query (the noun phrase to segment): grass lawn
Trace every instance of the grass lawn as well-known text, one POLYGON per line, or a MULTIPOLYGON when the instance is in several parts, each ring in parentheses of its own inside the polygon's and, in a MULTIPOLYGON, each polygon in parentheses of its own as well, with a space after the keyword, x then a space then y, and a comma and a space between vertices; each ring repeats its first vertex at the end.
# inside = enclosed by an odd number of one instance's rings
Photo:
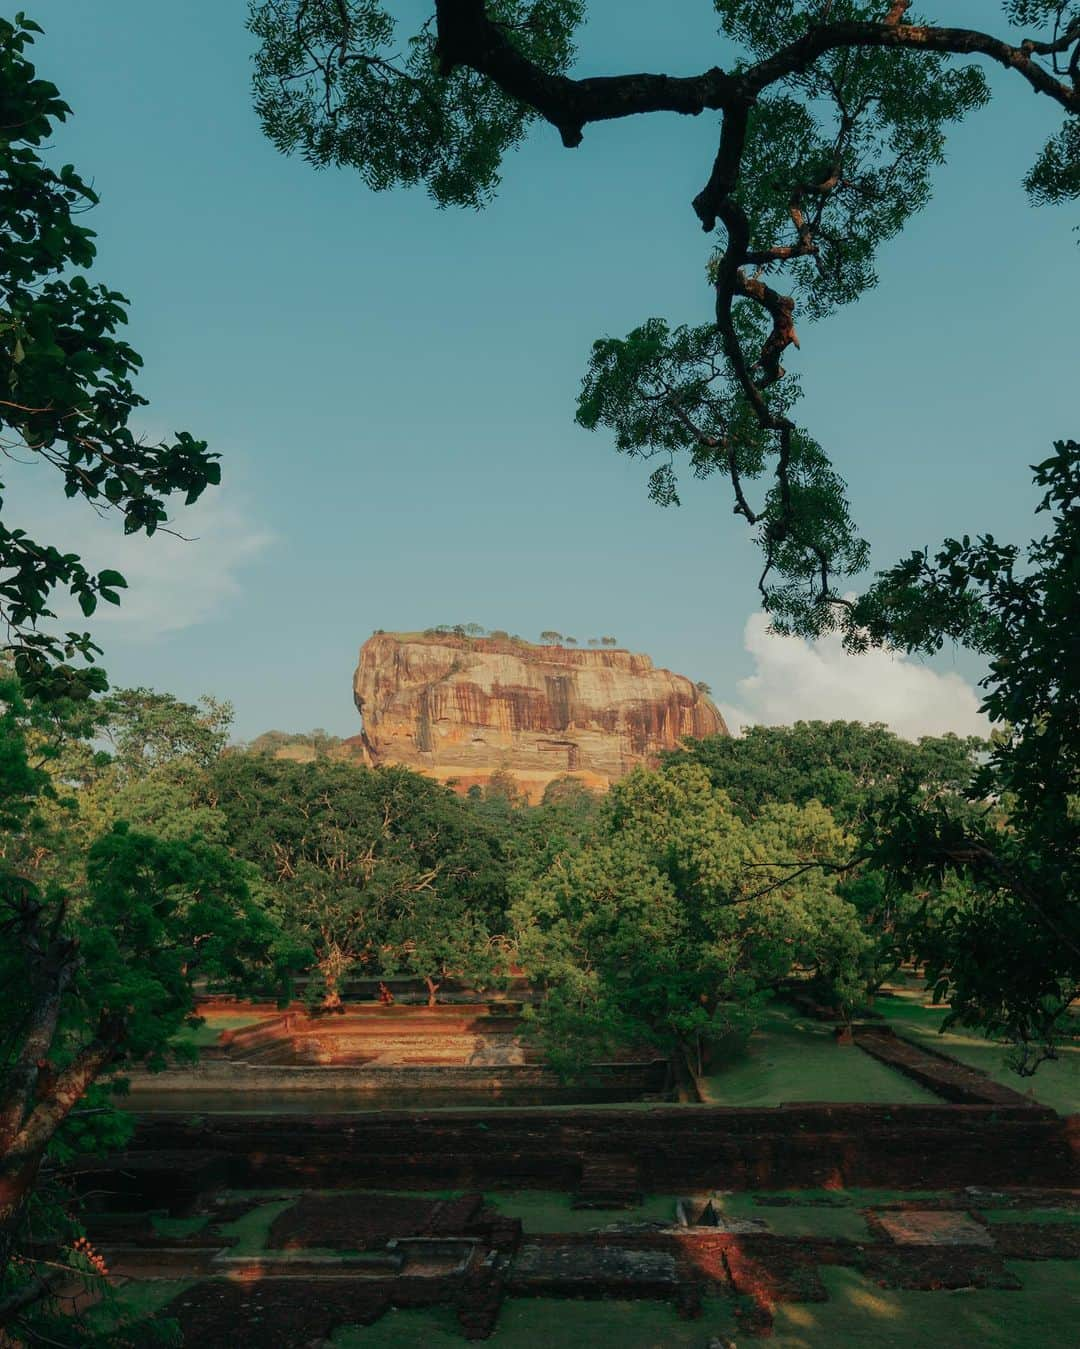
POLYGON ((151 1225, 155 1233, 160 1236, 181 1238, 201 1232, 209 1223, 209 1215, 198 1215, 190 1217, 172 1217, 162 1214, 154 1214, 150 1216, 151 1225))
POLYGON ((942 1034, 938 1032, 947 1012, 946 1008, 922 1006, 930 997, 919 985, 912 983, 890 988, 875 999, 874 1010, 882 1014, 896 1032, 980 1070, 998 1082, 1033 1098, 1065 1115, 1080 1113, 1080 1047, 1061 1048, 1059 1059, 1041 1064, 1033 1078, 1022 1078, 1007 1066, 1005 1048, 969 1029, 956 1027, 942 1034))
POLYGON ((776 1310, 774 1335, 767 1343, 775 1349, 855 1349, 870 1345, 877 1349, 953 1349, 960 1346, 977 1346, 981 1349, 1076 1349, 1080 1324, 1080 1262, 1015 1262, 1009 1266, 1024 1283, 1022 1291, 974 1290, 907 1292, 882 1289, 847 1268, 822 1268, 821 1273, 829 1293, 829 1302, 816 1304, 782 1304, 776 1310))
MULTIPOLYGON (((118 1304, 128 1316, 134 1319, 152 1316, 165 1306, 176 1296, 194 1285, 198 1280, 190 1279, 169 1279, 127 1280, 116 1291, 118 1304)), ((117 1322, 111 1305, 106 1301, 89 1309, 86 1318, 88 1323, 98 1331, 110 1330, 117 1322)), ((53 1342, 41 1339, 43 1345, 53 1342)))
POLYGON ((1019 1222, 1027 1224, 1080 1224, 1080 1211, 1073 1209, 994 1209, 980 1208, 980 1213, 992 1224, 1007 1224, 1011 1222, 1019 1222))
MULTIPOLYGON (((510 1299, 503 1304, 494 1334, 483 1343, 495 1349, 562 1349, 681 1349, 701 1349, 713 1337, 731 1338, 735 1333, 734 1302, 724 1298, 706 1300, 703 1317, 693 1321, 680 1320, 670 1305, 664 1302, 603 1300, 510 1299)), ((461 1349, 465 1342, 454 1311, 444 1308, 391 1311, 372 1327, 339 1330, 330 1341, 336 1349, 429 1349, 461 1349)))
POLYGON ((207 1015, 202 1024, 196 1027, 186 1027, 176 1039, 200 1047, 206 1047, 216 1043, 221 1032, 227 1029, 237 1029, 255 1024, 266 1019, 270 1013, 220 1013, 207 1015))
MULTIPOLYGON (((763 1219, 769 1231, 781 1236, 832 1237, 863 1241, 870 1237, 861 1211, 902 1200, 909 1202, 921 1197, 934 1198, 940 1191, 900 1192, 877 1189, 855 1189, 839 1191, 732 1192, 719 1194, 712 1202, 727 1217, 763 1219), (770 1198, 791 1198, 791 1204, 772 1204, 770 1198)), ((677 1195, 645 1195, 641 1207, 630 1209, 573 1209, 569 1193, 533 1190, 487 1191, 484 1201, 508 1217, 521 1219, 525 1235, 544 1233, 581 1233, 613 1224, 660 1220, 675 1226, 677 1195)), ((248 1214, 222 1227, 222 1232, 239 1238, 231 1253, 242 1255, 265 1252, 272 1221, 299 1199, 300 1192, 291 1195, 280 1191, 267 1192, 266 1200, 248 1214)), ((1043 1223, 1080 1222, 1080 1210, 1049 1209, 979 1209, 991 1223, 1026 1222, 1043 1223)), ((183 1236, 202 1229, 208 1218, 174 1219, 153 1216, 154 1229, 163 1235, 183 1236)), ((465 1191, 406 1191, 381 1192, 431 1200, 456 1198, 465 1191)), ((373 1191, 355 1191, 358 1201, 369 1201, 373 1191)), ((342 1191, 309 1191, 313 1193, 339 1195, 342 1191)))
POLYGON ((271 1226, 276 1217, 296 1203, 297 1195, 272 1202, 265 1203, 238 1219, 221 1227, 222 1234, 237 1237, 236 1244, 231 1247, 230 1253, 234 1255, 249 1255, 265 1251, 271 1226))
POLYGON ((769 1106, 798 1102, 941 1103, 932 1093, 852 1046, 837 1045, 832 1028, 777 1005, 766 1007, 745 1053, 703 1079, 710 1103, 738 1107, 769 1106))
POLYGON ((803 1237, 808 1236, 847 1238, 858 1242, 869 1240, 869 1233, 864 1219, 859 1211, 859 1204, 818 1206, 800 1206, 797 1201, 791 1205, 759 1205, 751 1193, 732 1192, 713 1200, 714 1205, 726 1216, 733 1219, 752 1218, 766 1221, 770 1232, 783 1236, 803 1237))
POLYGON ((662 1220, 674 1225, 676 1221, 676 1196, 644 1195, 641 1207, 614 1210, 598 1209, 572 1209, 571 1195, 564 1193, 529 1190, 485 1192, 485 1201, 507 1216, 520 1219, 525 1233, 585 1232, 619 1222, 628 1223, 650 1220, 662 1220))
MULTIPOLYGON (((1080 1318, 1080 1262, 1019 1262, 1011 1266, 1025 1283, 1020 1291, 977 1290, 905 1292, 882 1289, 851 1270, 825 1267, 821 1272, 830 1295, 827 1303, 782 1303, 776 1308, 775 1330, 767 1343, 775 1349, 951 1349, 970 1345, 985 1349, 1075 1349, 1080 1318)), ((737 1328, 734 1299, 707 1298, 701 1319, 680 1321, 667 1303, 648 1301, 513 1299, 504 1302, 494 1335, 486 1342, 493 1349, 536 1349, 540 1346, 587 1346, 592 1349, 700 1349, 713 1337, 751 1343, 737 1328)), ((449 1349, 464 1344, 453 1311, 444 1308, 390 1312, 372 1327, 340 1329, 331 1340, 336 1349, 449 1349)))
MULTIPOLYGON (((676 1220, 676 1196, 646 1195, 638 1208, 613 1210, 599 1209, 576 1210, 571 1207, 571 1195, 567 1193, 528 1190, 487 1192, 484 1201, 507 1216, 521 1219, 526 1234, 556 1232, 580 1233, 603 1227, 614 1222, 632 1222, 658 1219, 674 1224, 676 1220)), ((273 1197, 248 1214, 221 1228, 222 1232, 240 1238, 232 1253, 251 1254, 266 1250, 270 1227, 276 1217, 294 1203, 300 1195, 286 1196, 280 1191, 273 1191, 273 1197)), ((369 1201, 373 1193, 398 1194, 408 1197, 435 1200, 456 1198, 466 1192, 461 1190, 424 1191, 408 1190, 375 1192, 355 1191, 358 1202, 369 1201)), ((346 1191, 307 1191, 311 1194, 342 1195, 346 1191)), ((170 1220, 178 1224, 194 1220, 182 1220, 170 1220)))

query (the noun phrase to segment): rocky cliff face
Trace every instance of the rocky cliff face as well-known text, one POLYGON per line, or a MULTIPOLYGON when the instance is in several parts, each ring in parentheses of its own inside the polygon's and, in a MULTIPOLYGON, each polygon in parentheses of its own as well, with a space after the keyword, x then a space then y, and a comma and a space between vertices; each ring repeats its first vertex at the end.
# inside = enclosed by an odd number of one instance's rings
POLYGON ((688 678, 654 667, 648 656, 613 649, 585 650, 498 640, 379 633, 363 644, 354 680, 354 699, 363 719, 362 746, 368 761, 404 764, 442 780, 457 779, 462 788, 487 781, 497 770, 511 773, 534 801, 551 780, 571 772, 600 789, 688 736, 728 734, 720 713, 688 678))

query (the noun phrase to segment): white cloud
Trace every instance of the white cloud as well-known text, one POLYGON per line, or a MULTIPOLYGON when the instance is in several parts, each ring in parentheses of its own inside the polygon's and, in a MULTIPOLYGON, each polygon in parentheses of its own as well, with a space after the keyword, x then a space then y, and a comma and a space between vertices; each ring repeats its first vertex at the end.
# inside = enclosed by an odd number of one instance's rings
POLYGON ((813 641, 770 633, 767 616, 759 612, 748 619, 744 631, 744 645, 755 661, 755 673, 737 682, 738 704, 719 706, 733 733, 746 724, 790 724, 799 720, 850 720, 885 723, 906 739, 947 733, 987 735, 989 722, 978 710, 980 700, 977 690, 956 672, 940 673, 904 655, 875 650, 855 656, 844 652, 840 638, 833 634, 813 641))
MULTIPOLYGON (((86 620, 68 595, 54 592, 50 606, 65 625, 81 628, 108 628, 111 633, 127 640, 150 640, 194 625, 212 616, 241 593, 239 572, 270 545, 274 537, 251 520, 247 511, 219 488, 212 488, 192 507, 175 506, 169 525, 184 537, 166 533, 123 535, 121 514, 109 510, 100 516, 82 498, 69 502, 36 489, 19 499, 10 520, 38 540, 78 554, 91 572, 109 568, 122 572, 128 583, 118 607, 102 601, 91 619, 86 620)), ((58 488, 58 482, 43 483, 39 475, 32 487, 58 488)))

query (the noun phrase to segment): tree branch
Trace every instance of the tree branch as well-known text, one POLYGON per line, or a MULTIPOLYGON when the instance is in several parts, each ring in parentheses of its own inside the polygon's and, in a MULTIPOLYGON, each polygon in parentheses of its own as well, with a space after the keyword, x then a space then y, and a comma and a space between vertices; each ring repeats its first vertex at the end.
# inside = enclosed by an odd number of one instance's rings
POLYGON ((51 1294, 56 1283, 60 1282, 60 1276, 55 1273, 49 1276, 42 1276, 36 1272, 31 1274, 27 1282, 15 1291, 0 1299, 0 1328, 7 1326, 29 1308, 51 1294))
POLYGON ((117 1018, 104 1018, 97 1036, 83 1048, 68 1067, 57 1076, 48 1096, 35 1107, 13 1141, 9 1155, 30 1155, 47 1145, 59 1126, 116 1054, 123 1031, 123 1023, 117 1018))
POLYGON ((920 50, 943 55, 982 56, 1016 72, 1036 90, 1069 111, 1080 112, 1080 90, 1060 80, 1031 58, 1046 44, 1026 42, 1017 47, 980 30, 902 23, 905 4, 894 4, 883 21, 841 21, 816 24, 800 38, 742 72, 732 73, 714 67, 696 76, 682 77, 645 73, 575 79, 545 71, 513 45, 504 28, 490 20, 484 0, 435 0, 440 71, 445 76, 464 65, 491 79, 503 92, 534 110, 559 130, 568 148, 580 144, 585 124, 660 111, 694 116, 705 110, 728 112, 741 102, 748 103, 772 84, 805 71, 826 52, 846 48, 886 48, 920 50))
MULTIPOLYGON (((664 110, 692 116, 708 109, 723 113, 719 145, 707 183, 693 200, 693 208, 706 233, 723 223, 727 240, 715 272, 716 322, 724 353, 761 429, 780 435, 780 520, 773 522, 776 542, 790 535, 794 526, 788 470, 793 424, 787 416, 771 409, 762 392, 782 377, 781 357, 788 346, 799 346, 794 323, 794 301, 742 269, 816 255, 822 200, 842 182, 843 146, 857 112, 848 110, 834 87, 842 119, 832 167, 821 183, 796 185, 788 207, 798 242, 751 252, 749 217, 735 198, 753 104, 768 88, 803 74, 830 51, 877 49, 920 51, 942 56, 982 57, 1018 73, 1031 87, 1071 113, 1080 114, 1080 26, 1049 44, 1027 41, 1015 46, 980 30, 904 22, 911 0, 892 0, 882 21, 830 20, 831 5, 803 35, 745 69, 730 72, 714 67, 694 77, 677 77, 645 73, 576 79, 544 70, 515 45, 504 26, 492 22, 484 0, 435 0, 438 56, 444 77, 460 66, 472 69, 555 126, 568 147, 580 144, 586 123, 664 110), (755 360, 742 350, 732 313, 736 296, 750 301, 768 312, 772 329, 755 360), (1066 50, 1074 40, 1069 81, 1059 79, 1033 57, 1066 50), (801 199, 809 192, 820 196, 815 220, 807 221, 801 199)), ((754 523, 757 518, 743 496, 733 451, 727 447, 738 512, 754 523)), ((830 599, 829 559, 823 550, 809 545, 818 562, 821 602, 830 599)), ((773 563, 773 541, 769 541, 761 587, 773 563)))
MULTIPOLYGON (((33 958, 38 967, 34 979, 34 991, 29 1023, 16 1060, 8 1069, 0 1102, 0 1150, 11 1146, 22 1130, 33 1103, 42 1066, 47 1060, 53 1044, 62 1007, 63 997, 77 966, 77 947, 73 942, 60 938, 50 942, 44 951, 33 958)), ((23 949, 30 952, 31 942, 24 938, 23 949)), ((31 921, 36 923, 40 918, 40 911, 31 921)))

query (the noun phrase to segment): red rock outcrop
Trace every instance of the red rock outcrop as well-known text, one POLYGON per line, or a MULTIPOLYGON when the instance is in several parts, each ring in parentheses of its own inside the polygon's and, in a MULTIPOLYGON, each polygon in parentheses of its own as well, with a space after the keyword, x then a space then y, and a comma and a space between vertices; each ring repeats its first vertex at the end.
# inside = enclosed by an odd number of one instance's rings
POLYGON ((363 644, 354 680, 354 699, 363 719, 362 746, 370 762, 403 764, 445 781, 455 778, 462 789, 488 781, 495 772, 509 772, 535 801, 550 781, 568 773, 602 789, 640 763, 653 762, 661 750, 675 748, 683 738, 728 733, 722 717, 710 700, 688 678, 654 666, 648 656, 619 649, 576 649, 499 639, 378 633, 363 644))

